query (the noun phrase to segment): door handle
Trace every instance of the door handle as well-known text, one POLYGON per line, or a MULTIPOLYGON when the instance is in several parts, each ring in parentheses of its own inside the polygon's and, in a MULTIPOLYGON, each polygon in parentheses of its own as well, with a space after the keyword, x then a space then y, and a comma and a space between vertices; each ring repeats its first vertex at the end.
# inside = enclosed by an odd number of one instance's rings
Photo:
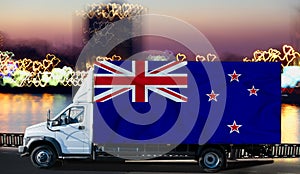
POLYGON ((78 129, 81 130, 85 129, 85 126, 79 126, 78 129))

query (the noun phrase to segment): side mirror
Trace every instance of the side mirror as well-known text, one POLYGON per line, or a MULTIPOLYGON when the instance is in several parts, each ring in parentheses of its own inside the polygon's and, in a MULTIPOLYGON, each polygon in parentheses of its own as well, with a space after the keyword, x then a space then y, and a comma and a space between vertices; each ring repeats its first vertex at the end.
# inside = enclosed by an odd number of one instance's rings
POLYGON ((58 130, 52 130, 52 126, 55 126, 59 124, 59 122, 55 120, 50 120, 50 110, 48 110, 47 116, 47 120, 46 125, 47 129, 54 132, 55 131, 60 131, 58 130))
POLYGON ((47 113, 47 121, 51 120, 50 119, 50 108, 47 113))
POLYGON ((50 120, 50 108, 47 113, 47 118, 46 123, 47 129, 51 130, 50 129, 52 128, 52 124, 50 120))

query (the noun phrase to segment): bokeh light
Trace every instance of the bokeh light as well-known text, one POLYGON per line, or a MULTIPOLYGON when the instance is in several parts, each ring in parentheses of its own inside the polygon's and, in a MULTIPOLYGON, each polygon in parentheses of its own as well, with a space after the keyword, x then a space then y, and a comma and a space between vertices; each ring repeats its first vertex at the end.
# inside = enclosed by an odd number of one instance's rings
POLYGON ((77 14, 78 15, 82 16, 84 18, 89 18, 91 19, 95 17, 98 18, 102 18, 110 20, 108 21, 112 21, 116 18, 118 19, 131 18, 131 17, 143 14, 146 10, 147 9, 142 6, 137 4, 121 3, 123 4, 113 3, 110 3, 106 4, 97 4, 87 5, 86 10, 78 11, 77 14))
POLYGON ((14 55, 12 52, 5 51, 5 52, 0 51, 0 85, 4 86, 8 85, 12 87, 29 87, 33 86, 37 87, 54 86, 80 86, 83 80, 87 73, 83 71, 74 71, 71 67, 65 66, 59 69, 58 64, 62 61, 53 54, 47 54, 45 58, 41 60, 34 60, 27 58, 16 60, 13 59, 14 55))
MULTIPOLYGON (((247 58, 247 57, 242 60, 245 62, 281 62, 282 69, 283 67, 294 65, 296 61, 297 62, 300 57, 300 53, 296 51, 295 51, 293 47, 289 45, 283 45, 282 50, 282 54, 279 50, 271 48, 267 51, 259 50, 254 51, 253 56, 253 58, 247 58)), ((296 64, 299 66, 300 64, 296 64)))
MULTIPOLYGON (((13 59, 14 55, 12 52, 6 51, 0 51, 0 85, 4 86, 8 85, 12 87, 29 87, 33 86, 37 87, 54 86, 80 86, 87 74, 87 71, 75 71, 72 67, 64 66, 59 68, 60 59, 52 54, 47 54, 45 58, 40 60, 33 60, 29 58, 25 58, 17 60, 13 59)), ((250 59, 246 57, 242 60, 245 62, 281 62, 282 69, 281 80, 281 88, 296 88, 300 81, 300 53, 294 50, 293 46, 284 45, 281 53, 279 50, 271 48, 267 51, 257 50, 253 53, 253 58, 250 59)), ((212 62, 221 60, 214 54, 209 53, 206 55, 196 55, 193 61, 208 62, 212 62)), ((95 57, 95 61, 117 61, 126 60, 121 57, 122 56, 114 55, 111 57, 105 57, 99 56, 95 57)), ((171 59, 162 55, 150 55, 146 60, 163 61, 171 59)), ((182 53, 178 53, 175 55, 172 53, 171 57, 177 58, 176 61, 185 61, 188 59, 186 55, 182 53)), ((92 63, 86 63, 86 70, 93 68, 92 63)))

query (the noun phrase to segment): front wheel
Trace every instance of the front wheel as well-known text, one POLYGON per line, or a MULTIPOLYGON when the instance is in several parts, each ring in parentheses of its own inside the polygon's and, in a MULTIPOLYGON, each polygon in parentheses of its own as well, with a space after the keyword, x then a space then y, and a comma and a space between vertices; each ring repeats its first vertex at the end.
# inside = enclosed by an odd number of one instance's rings
POLYGON ((207 148, 202 151, 199 157, 199 161, 198 162, 201 168, 206 172, 212 173, 213 172, 217 172, 223 168, 224 168, 226 161, 226 159, 224 155, 221 150, 220 150, 216 148, 207 148))
POLYGON ((31 161, 34 166, 38 168, 49 168, 53 166, 56 162, 57 156, 55 152, 50 146, 46 145, 41 145, 43 146, 39 146, 34 149, 31 154, 31 161))

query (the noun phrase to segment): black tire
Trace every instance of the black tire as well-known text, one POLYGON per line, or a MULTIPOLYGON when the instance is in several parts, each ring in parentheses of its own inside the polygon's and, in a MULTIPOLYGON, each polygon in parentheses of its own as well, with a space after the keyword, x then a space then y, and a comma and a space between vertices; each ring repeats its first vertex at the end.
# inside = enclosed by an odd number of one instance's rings
POLYGON ((49 168, 53 167, 56 162, 57 158, 57 154, 56 153, 50 146, 46 145, 42 145, 35 148, 32 152, 30 157, 33 165, 34 166, 38 168, 49 168))
POLYGON ((207 148, 201 151, 198 162, 199 166, 206 172, 211 173, 217 172, 224 168, 226 165, 226 159, 223 152, 220 150, 216 148, 207 148))

